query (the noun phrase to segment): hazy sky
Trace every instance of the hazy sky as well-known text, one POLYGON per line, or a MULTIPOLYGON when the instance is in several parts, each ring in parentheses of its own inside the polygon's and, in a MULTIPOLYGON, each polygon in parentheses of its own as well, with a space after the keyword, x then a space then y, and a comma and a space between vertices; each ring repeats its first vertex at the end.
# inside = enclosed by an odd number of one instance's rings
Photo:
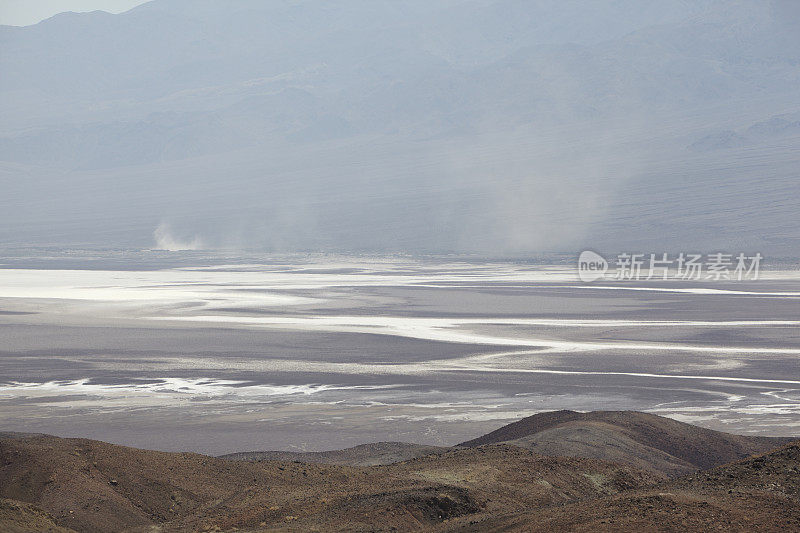
POLYGON ((67 11, 81 12, 99 10, 117 13, 128 10, 135 6, 144 3, 148 0, 1 0, 0 5, 0 24, 21 26, 33 24, 59 13, 67 11))

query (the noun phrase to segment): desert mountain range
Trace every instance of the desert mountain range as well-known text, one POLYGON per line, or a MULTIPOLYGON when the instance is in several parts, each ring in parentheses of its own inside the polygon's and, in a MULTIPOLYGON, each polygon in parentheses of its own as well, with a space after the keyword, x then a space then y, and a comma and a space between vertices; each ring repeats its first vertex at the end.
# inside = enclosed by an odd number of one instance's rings
POLYGON ((28 434, 0 433, 0 530, 9 532, 204 531, 530 531, 701 530, 714 525, 730 531, 795 530, 800 527, 800 443, 790 439, 729 435, 645 413, 560 411, 531 416, 455 447, 437 447, 400 443, 375 443, 333 452, 243 452, 218 458, 191 453, 170 453, 137 449, 97 441, 28 434))

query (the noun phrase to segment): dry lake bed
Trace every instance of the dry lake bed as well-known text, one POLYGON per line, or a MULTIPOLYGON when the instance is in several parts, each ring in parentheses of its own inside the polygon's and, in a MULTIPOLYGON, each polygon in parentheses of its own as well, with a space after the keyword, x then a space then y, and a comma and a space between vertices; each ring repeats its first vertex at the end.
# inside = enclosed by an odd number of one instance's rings
POLYGON ((729 432, 770 435, 799 435, 800 427, 800 272, 789 268, 765 269, 756 281, 631 281, 580 283, 571 263, 478 262, 437 258, 308 256, 250 257, 251 262, 227 262, 224 254, 132 252, 128 253, 38 256, 11 255, 0 262, 0 430, 86 437, 145 448, 221 453, 255 449, 321 450, 374 441, 404 441, 450 445, 481 434, 520 417, 549 410, 642 410, 729 432))

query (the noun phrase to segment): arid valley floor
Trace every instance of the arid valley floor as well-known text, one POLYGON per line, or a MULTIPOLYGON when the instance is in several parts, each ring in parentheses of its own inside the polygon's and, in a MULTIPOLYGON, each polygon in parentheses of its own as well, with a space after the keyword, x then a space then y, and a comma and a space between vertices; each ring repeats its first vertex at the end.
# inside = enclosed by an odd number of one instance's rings
POLYGON ((86 438, 149 449, 221 454, 254 449, 322 451, 381 441, 400 441, 447 447, 536 412, 564 409, 645 411, 732 433, 789 436, 800 434, 800 281, 794 269, 765 270, 758 281, 626 281, 585 284, 577 281, 572 258, 560 265, 343 257, 237 258, 200 253, 61 254, 50 257, 9 256, 0 272, 0 413, 3 430, 86 438))
POLYGON ((764 270, 757 281, 695 281, 653 280, 581 283, 568 259, 548 264, 428 259, 315 256, 228 258, 222 254, 149 252, 8 256, 0 273, 0 490, 2 531, 319 531, 428 530, 490 531, 705 530, 797 530, 800 526, 797 438, 800 434, 800 320, 796 312, 800 294, 798 272, 782 264, 764 270))

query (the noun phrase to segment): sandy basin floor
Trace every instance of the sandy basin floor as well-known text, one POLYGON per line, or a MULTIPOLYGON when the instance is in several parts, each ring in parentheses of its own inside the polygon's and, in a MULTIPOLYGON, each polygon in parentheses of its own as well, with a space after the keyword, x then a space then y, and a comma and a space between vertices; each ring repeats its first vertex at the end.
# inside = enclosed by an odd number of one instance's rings
POLYGON ((660 281, 580 283, 569 266, 370 259, 312 258, 303 261, 238 265, 192 263, 127 270, 92 263, 90 268, 49 264, 8 264, 0 270, 0 429, 89 437, 141 447, 221 453, 249 449, 329 449, 377 440, 400 440, 451 445, 533 412, 557 409, 640 409, 726 431, 800 436, 800 275, 791 271, 762 272, 760 281, 660 281))

